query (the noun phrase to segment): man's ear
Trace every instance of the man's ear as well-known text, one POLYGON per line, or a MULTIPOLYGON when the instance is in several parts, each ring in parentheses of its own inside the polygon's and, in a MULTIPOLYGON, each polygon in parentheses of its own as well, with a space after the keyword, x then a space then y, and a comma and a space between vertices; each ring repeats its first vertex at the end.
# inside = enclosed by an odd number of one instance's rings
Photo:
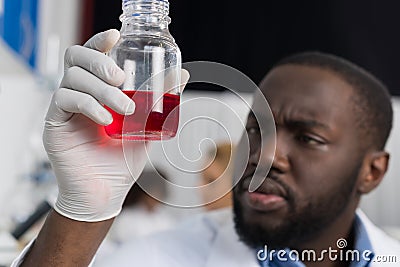
POLYGON ((389 160, 390 156, 387 152, 383 151, 377 152, 372 152, 368 154, 365 158, 361 174, 359 178, 357 190, 359 194, 366 194, 370 192, 378 186, 381 182, 388 168, 389 160))

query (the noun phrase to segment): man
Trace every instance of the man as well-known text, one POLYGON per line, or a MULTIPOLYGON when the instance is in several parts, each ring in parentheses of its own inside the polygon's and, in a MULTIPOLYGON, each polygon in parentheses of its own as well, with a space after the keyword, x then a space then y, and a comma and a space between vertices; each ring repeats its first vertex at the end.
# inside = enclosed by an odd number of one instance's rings
MULTIPOLYGON (((271 107, 276 126, 276 150, 271 169, 262 184, 253 193, 248 190, 251 179, 258 165, 268 164, 269 160, 260 149, 261 133, 256 114, 250 113, 246 127, 250 148, 250 153, 244 174, 234 189, 234 205, 233 214, 228 210, 211 214, 191 221, 175 230, 138 240, 98 266, 302 266, 398 266, 400 262, 400 245, 378 229, 360 212, 355 212, 361 196, 371 191, 379 185, 387 169, 389 157, 383 150, 392 125, 392 110, 389 96, 384 86, 371 75, 350 63, 332 56, 315 53, 307 53, 288 58, 277 65, 266 77, 260 87, 271 107), (391 256, 391 263, 382 263, 382 256, 391 256)), ((119 213, 123 200, 133 181, 123 159, 121 143, 101 135, 95 122, 104 125, 110 123, 110 119, 96 99, 122 114, 133 112, 132 103, 113 87, 123 83, 123 73, 101 53, 111 48, 118 38, 117 31, 109 31, 93 37, 84 47, 74 47, 66 53, 67 70, 59 91, 55 93, 46 120, 44 142, 58 180, 60 193, 55 208, 49 215, 37 239, 21 256, 21 266, 88 266, 115 216, 119 213)), ((145 144, 130 143, 128 159, 137 162, 134 177, 143 170, 145 144)), ((256 100, 253 110, 258 110, 256 100)), ((184 81, 189 77, 183 72, 184 81)))

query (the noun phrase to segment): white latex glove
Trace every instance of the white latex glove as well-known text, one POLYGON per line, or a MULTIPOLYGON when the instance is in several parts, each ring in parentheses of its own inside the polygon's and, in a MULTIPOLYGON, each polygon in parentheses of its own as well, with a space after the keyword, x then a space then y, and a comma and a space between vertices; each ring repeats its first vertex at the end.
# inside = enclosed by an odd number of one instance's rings
MULTIPOLYGON (((92 222, 106 220, 116 216, 120 213, 123 202, 130 188, 142 171, 147 159, 146 146, 145 142, 125 142, 122 147, 122 141, 109 138, 105 133, 103 125, 109 125, 112 121, 112 116, 101 104, 105 104, 120 114, 132 114, 134 110, 134 102, 116 87, 122 84, 124 80, 124 72, 115 64, 113 60, 104 54, 112 48, 119 38, 119 32, 115 30, 110 30, 93 36, 84 46, 74 46, 68 49, 65 55, 65 73, 59 89, 54 94, 46 117, 43 138, 44 145, 56 175, 59 189, 58 197, 54 208, 60 214, 74 220, 92 222), (125 160, 134 162, 135 169, 129 170, 125 160)), ((185 85, 189 77, 189 72, 182 70, 182 80, 185 85)))

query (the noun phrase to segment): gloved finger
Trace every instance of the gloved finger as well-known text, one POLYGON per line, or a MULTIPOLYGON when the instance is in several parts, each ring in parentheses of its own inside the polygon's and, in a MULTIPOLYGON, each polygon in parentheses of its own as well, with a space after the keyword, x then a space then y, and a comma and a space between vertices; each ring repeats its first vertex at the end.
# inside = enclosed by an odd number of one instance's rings
POLYGON ((77 66, 82 68, 90 72, 94 75, 98 77, 107 83, 116 86, 120 86, 123 82, 125 78, 125 74, 123 70, 121 70, 111 58, 99 52, 86 47, 75 45, 67 49, 64 58, 66 71, 73 66, 77 66))
POLYGON ((71 113, 80 113, 91 119, 95 122, 102 125, 109 125, 113 120, 112 116, 95 98, 88 94, 81 92, 69 89, 64 88, 60 88, 54 94, 52 103, 53 107, 49 111, 46 121, 53 121, 62 122, 71 117, 71 113))
POLYGON ((73 89, 81 92, 89 94, 102 103, 106 105, 117 112, 117 113, 131 115, 129 114, 133 114, 135 107, 135 103, 126 95, 122 91, 116 87, 111 86, 106 83, 87 71, 79 67, 75 66, 67 70, 64 76, 60 87, 73 89))
POLYGON ((111 29, 97 34, 95 35, 87 41, 84 45, 85 47, 96 50, 100 52, 105 53, 109 51, 116 44, 120 37, 120 35, 119 31, 115 29, 111 29))

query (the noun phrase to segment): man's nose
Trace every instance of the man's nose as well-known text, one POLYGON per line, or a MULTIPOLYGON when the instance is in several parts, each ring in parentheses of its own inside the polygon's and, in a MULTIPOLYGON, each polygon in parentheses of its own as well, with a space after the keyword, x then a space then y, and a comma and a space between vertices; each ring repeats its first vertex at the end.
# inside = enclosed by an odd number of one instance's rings
POLYGON ((287 172, 290 168, 290 163, 288 155, 289 149, 288 142, 284 134, 277 131, 276 136, 274 140, 271 138, 267 140, 263 140, 263 144, 256 148, 255 153, 251 154, 249 159, 251 164, 255 166, 259 164, 269 164, 272 168, 281 173, 287 172))
POLYGON ((281 131, 277 130, 276 137, 276 144, 274 156, 271 168, 279 172, 280 173, 284 173, 289 171, 290 169, 289 150, 290 146, 288 140, 287 141, 288 138, 283 131, 281 131))

